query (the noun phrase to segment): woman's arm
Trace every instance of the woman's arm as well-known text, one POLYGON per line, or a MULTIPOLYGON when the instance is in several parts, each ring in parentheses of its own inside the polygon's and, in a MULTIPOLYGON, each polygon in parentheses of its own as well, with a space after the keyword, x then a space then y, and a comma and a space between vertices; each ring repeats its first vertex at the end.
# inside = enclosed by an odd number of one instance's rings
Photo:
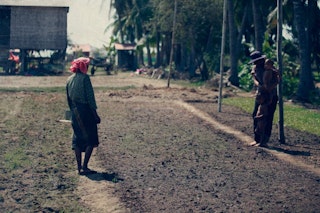
POLYGON ((254 67, 251 72, 251 73, 253 80, 254 85, 258 87, 259 86, 259 82, 256 78, 255 71, 255 67, 254 67))
POLYGON ((95 118, 97 123, 100 123, 101 121, 101 119, 96 110, 97 109, 97 105, 96 104, 94 92, 89 76, 88 75, 85 79, 84 85, 85 87, 86 98, 95 118))
POLYGON ((71 110, 72 102, 69 96, 68 85, 66 87, 66 93, 68 105, 71 110))

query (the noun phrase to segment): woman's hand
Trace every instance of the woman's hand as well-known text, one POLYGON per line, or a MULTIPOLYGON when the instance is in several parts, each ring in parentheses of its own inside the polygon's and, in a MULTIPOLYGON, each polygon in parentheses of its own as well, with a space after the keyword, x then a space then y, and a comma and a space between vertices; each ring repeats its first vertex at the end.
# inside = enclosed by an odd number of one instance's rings
POLYGON ((99 115, 97 114, 96 113, 95 120, 96 118, 96 123, 99 124, 101 123, 101 119, 99 115))
POLYGON ((96 110, 93 110, 94 116, 97 124, 100 124, 101 123, 101 119, 96 110))

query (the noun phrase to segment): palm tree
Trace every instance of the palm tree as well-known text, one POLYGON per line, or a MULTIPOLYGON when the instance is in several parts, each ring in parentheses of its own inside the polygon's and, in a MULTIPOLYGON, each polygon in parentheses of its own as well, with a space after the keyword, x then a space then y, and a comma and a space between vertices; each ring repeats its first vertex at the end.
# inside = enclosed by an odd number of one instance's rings
POLYGON ((263 14, 260 7, 261 3, 261 1, 259 0, 251 0, 252 4, 253 18, 254 22, 255 36, 255 49, 262 52, 262 46, 264 38, 265 28, 264 26, 266 26, 262 20, 263 14))
POLYGON ((150 7, 149 0, 112 0, 111 4, 115 9, 115 20, 113 24, 114 29, 112 33, 116 35, 118 34, 122 43, 135 43, 139 42, 139 45, 137 47, 138 63, 144 65, 143 54, 143 48, 146 43, 140 43, 141 41, 145 41, 149 38, 144 39, 149 32, 148 25, 149 27, 149 21, 152 16, 152 11, 150 7))
POLYGON ((319 26, 320 20, 320 10, 317 4, 317 0, 309 0, 308 3, 308 8, 309 20, 308 18, 309 24, 308 23, 309 28, 309 32, 310 38, 309 37, 310 42, 308 43, 312 44, 310 47, 310 51, 312 55, 311 59, 315 64, 319 74, 320 72, 320 56, 319 52, 320 46, 320 30, 319 26))
POLYGON ((237 38, 237 32, 234 18, 235 16, 234 11, 234 7, 233 0, 229 0, 227 1, 228 9, 228 13, 229 33, 229 47, 230 51, 231 67, 231 74, 229 78, 229 82, 230 81, 232 85, 239 86, 238 67, 238 57, 237 38))
POLYGON ((297 36, 299 45, 299 49, 301 65, 300 74, 299 79, 300 79, 296 95, 298 100, 305 101, 309 101, 310 92, 314 90, 313 76, 312 75, 310 61, 310 52, 308 34, 309 29, 305 26, 307 26, 306 19, 307 21, 307 15, 306 5, 304 1, 298 0, 293 0, 294 17, 295 27, 297 32, 297 36))

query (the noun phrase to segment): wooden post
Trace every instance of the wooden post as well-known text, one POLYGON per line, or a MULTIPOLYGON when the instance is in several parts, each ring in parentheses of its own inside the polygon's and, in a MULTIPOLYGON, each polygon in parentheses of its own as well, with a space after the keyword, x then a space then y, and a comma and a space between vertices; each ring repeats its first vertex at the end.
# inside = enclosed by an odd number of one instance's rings
POLYGON ((175 34, 176 19, 177 7, 177 0, 175 0, 174 7, 173 25, 172 34, 171 51, 170 54, 170 65, 168 77, 167 82, 167 86, 169 89, 170 85, 170 82, 172 70, 173 57, 174 51, 175 34))
POLYGON ((277 15, 277 58, 279 70, 279 73, 281 77, 277 90, 279 99, 279 104, 278 102, 279 110, 278 133, 279 133, 278 138, 280 143, 283 144, 285 143, 284 128, 284 122, 283 103, 283 97, 282 93, 283 89, 282 79, 283 73, 283 68, 282 63, 283 65, 282 58, 282 25, 283 17, 282 4, 282 0, 277 0, 277 8, 278 6, 277 15))
POLYGON ((224 65, 225 39, 226 35, 227 19, 227 0, 224 0, 223 11, 223 17, 222 32, 221 47, 220 64, 220 77, 219 90, 218 107, 218 112, 221 112, 222 98, 223 79, 224 65))

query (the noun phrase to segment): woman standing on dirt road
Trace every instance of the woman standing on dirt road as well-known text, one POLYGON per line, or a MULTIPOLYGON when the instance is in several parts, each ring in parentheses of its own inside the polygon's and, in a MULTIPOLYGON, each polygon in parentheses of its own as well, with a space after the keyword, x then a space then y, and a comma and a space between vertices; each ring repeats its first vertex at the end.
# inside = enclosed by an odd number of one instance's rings
POLYGON ((94 147, 98 147, 99 143, 98 136, 97 125, 102 121, 96 111, 97 107, 96 103, 93 89, 90 78, 87 74, 90 61, 90 58, 81 57, 72 61, 71 65, 70 70, 73 74, 68 78, 66 88, 67 99, 68 103, 71 113, 71 121, 73 130, 72 147, 75 153, 78 169, 78 174, 84 175, 96 173, 96 171, 91 170, 87 167, 94 147), (85 152, 84 161, 82 166, 82 152, 85 152))
MULTIPOLYGON (((254 132, 254 141, 251 145, 261 146, 262 147, 266 147, 270 137, 271 136, 273 120, 278 100, 277 91, 276 87, 269 82, 272 81, 272 72, 266 71, 265 66, 266 56, 261 54, 259 51, 255 51, 250 54, 250 60, 249 64, 254 64, 253 68, 251 73, 253 78, 254 84, 257 88, 257 92, 260 89, 264 89, 268 91, 271 98, 270 103, 268 104, 265 129, 265 139, 261 142, 260 135, 256 132, 254 132)), ((254 122, 254 131, 257 127, 257 120, 253 118, 255 118, 257 114, 259 103, 255 101, 254 109, 252 115, 254 122)))

